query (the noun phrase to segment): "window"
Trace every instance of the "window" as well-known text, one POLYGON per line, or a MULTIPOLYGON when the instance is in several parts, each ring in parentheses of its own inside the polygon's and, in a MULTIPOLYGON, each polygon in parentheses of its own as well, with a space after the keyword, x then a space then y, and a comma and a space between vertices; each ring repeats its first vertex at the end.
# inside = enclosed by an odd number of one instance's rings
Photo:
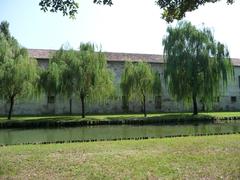
POLYGON ((47 104, 54 104, 55 102, 55 96, 48 96, 47 102, 49 103, 47 104))
POLYGON ((127 97, 126 96, 122 96, 122 108, 124 111, 128 111, 129 110, 129 106, 127 97))
POLYGON ((161 109, 161 96, 155 96, 155 109, 161 109))
POLYGON ((220 102, 220 97, 218 96, 216 97, 215 98, 215 102, 220 102))
POLYGON ((238 76, 238 81, 239 87, 240 89, 240 76, 238 76))
POLYGON ((236 96, 231 96, 231 102, 233 103, 237 101, 237 100, 236 96))

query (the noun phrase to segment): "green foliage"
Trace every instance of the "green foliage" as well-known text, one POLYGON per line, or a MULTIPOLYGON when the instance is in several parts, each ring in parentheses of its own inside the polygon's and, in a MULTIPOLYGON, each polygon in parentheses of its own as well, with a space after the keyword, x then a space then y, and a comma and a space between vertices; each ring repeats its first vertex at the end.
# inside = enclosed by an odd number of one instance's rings
POLYGON ((12 39, 11 38, 10 32, 9 29, 9 23, 6 21, 2 21, 0 25, 0 33, 3 33, 4 37, 8 40, 12 39))
POLYGON ((70 18, 74 18, 77 13, 77 9, 79 6, 77 2, 74 1, 76 0, 41 0, 39 4, 40 7, 41 5, 41 10, 43 10, 45 12, 49 10, 51 11, 49 12, 54 12, 61 11, 63 14, 63 16, 69 16, 70 18))
POLYGON ((125 65, 121 79, 121 89, 123 94, 126 99, 127 103, 130 99, 136 99, 140 100, 143 107, 144 114, 146 117, 146 104, 145 106, 147 96, 154 94, 158 95, 159 94, 161 93, 161 83, 160 78, 157 72, 155 74, 152 70, 150 65, 144 62, 141 62, 133 64, 132 62, 126 62, 125 65))
MULTIPOLYGON (((155 2, 162 10, 163 8, 162 18, 166 20, 167 22, 171 22, 176 19, 176 20, 180 20, 184 17, 186 12, 190 12, 196 10, 200 6, 202 6, 208 3, 215 3, 221 0, 201 0, 196 1, 190 0, 156 0, 155 2)), ((68 15, 72 18, 74 18, 77 13, 78 5, 75 0, 41 0, 39 4, 44 12, 48 11, 50 8, 50 12, 55 12, 60 11, 65 15, 63 16, 68 15)), ((93 4, 94 3, 101 5, 109 5, 109 6, 113 5, 113 1, 111 0, 93 0, 93 4)), ((234 0, 224 0, 228 3, 226 4, 230 4, 234 3, 234 0)))
POLYGON ((107 68, 107 64, 105 56, 102 52, 95 52, 95 45, 88 43, 80 45, 80 51, 68 50, 64 50, 61 48, 53 57, 51 62, 56 68, 56 72, 53 68, 49 70, 53 71, 52 80, 56 82, 52 84, 54 91, 57 87, 59 89, 61 94, 70 99, 74 97, 80 98, 82 105, 82 115, 85 116, 85 108, 86 98, 89 103, 98 101, 99 102, 105 101, 107 97, 111 96, 114 91, 113 80, 113 73, 107 68))
POLYGON ((134 77, 133 73, 134 68, 133 63, 127 61, 126 63, 125 61, 125 64, 123 72, 121 77, 121 81, 120 85, 121 89, 123 95, 126 100, 127 103, 129 99, 130 99, 133 86, 132 88, 132 86, 134 82, 133 76, 134 77))
MULTIPOLYGON (((75 17, 77 13, 77 9, 79 8, 79 4, 75 1, 77 0, 40 0, 39 5, 40 6, 42 11, 47 12, 47 11, 54 12, 62 12, 63 16, 68 16, 71 18, 75 18, 75 17)), ((112 2, 112 0, 93 0, 93 3, 98 4, 109 5, 110 7, 113 3, 112 2)))
POLYGON ((94 3, 98 4, 109 5, 109 6, 113 5, 112 0, 93 0, 94 3))
POLYGON ((27 56, 25 56, 19 55, 19 56, 12 58, 5 62, 1 65, 1 69, 2 75, 0 80, 1 92, 4 98, 8 99, 10 96, 14 96, 16 95, 24 97, 31 95, 28 93, 33 92, 34 85, 33 84, 38 77, 37 70, 37 64, 36 60, 31 59, 27 56))
POLYGON ((68 98, 72 98, 74 96, 76 84, 77 83, 75 79, 76 75, 74 69, 75 71, 77 59, 76 52, 73 51, 75 50, 66 50, 60 49, 56 54, 54 58, 53 59, 54 62, 58 63, 58 64, 61 69, 60 89, 60 93, 64 96, 68 98))
MULTIPOLYGON (((190 0, 181 0, 183 1, 175 0, 157 0, 156 2, 158 6, 163 9, 162 18, 166 20, 167 22, 171 22, 176 19, 176 20, 180 20, 184 17, 186 12, 190 12, 195 10, 198 9, 199 6, 202 6, 208 3, 215 3, 220 0, 201 0, 196 1, 190 0)), ((223 0, 225 1, 229 4, 231 4, 235 1, 233 0, 223 0)))
POLYGON ((112 73, 108 68, 107 70, 107 65, 105 56, 101 51, 99 52, 95 52, 95 48, 93 44, 87 43, 85 44, 81 44, 80 46, 80 50, 77 55, 78 56, 78 60, 76 63, 76 67, 74 70, 77 75, 76 78, 76 94, 80 97, 82 104, 82 115, 84 118, 84 113, 85 99, 87 98, 89 102, 98 100, 100 100, 100 101, 110 95, 113 91, 113 77, 112 73))
POLYGON ((39 82, 40 88, 42 88, 47 95, 55 95, 59 93, 60 89, 60 82, 61 70, 55 62, 50 61, 48 66, 47 68, 43 68, 41 69, 39 82))
POLYGON ((155 72, 154 75, 153 92, 153 94, 156 95, 160 95, 162 90, 161 85, 161 81, 160 76, 158 72, 155 72))
POLYGON ((232 77, 233 73, 233 69, 227 48, 222 44, 215 41, 212 33, 208 28, 198 29, 187 22, 181 22, 174 28, 169 26, 167 30, 168 34, 163 41, 166 65, 165 72, 165 80, 168 85, 171 94, 178 100, 182 100, 185 102, 193 101, 194 111, 195 115, 197 112, 197 98, 207 104, 213 101, 222 91, 226 87, 228 82, 228 78, 232 77))
MULTIPOLYGON (((73 89, 69 89, 69 83, 73 82, 72 81, 72 78, 68 76, 66 77, 64 72, 66 71, 66 67, 65 62, 68 52, 62 49, 64 48, 60 48, 60 50, 56 51, 50 59, 47 67, 45 67, 41 68, 40 74, 40 78, 38 83, 41 94, 45 94, 48 96, 64 95, 64 96, 69 98, 71 96, 68 94, 73 94, 74 90, 73 89), (68 89, 65 88, 68 87, 68 89)), ((72 112, 72 102, 70 105, 70 115, 72 112)))
POLYGON ((85 43, 87 44, 81 44, 80 46, 80 50, 77 55, 78 56, 78 60, 77 65, 75 70, 78 75, 76 81, 77 81, 77 85, 76 90, 79 92, 78 95, 88 97, 90 101, 93 100, 101 100, 103 96, 104 97, 108 96, 109 94, 110 96, 113 91, 113 75, 111 71, 107 68, 107 64, 105 55, 100 51, 101 52, 95 52, 95 46, 89 43, 85 43))
POLYGON ((10 34, 8 28, 8 22, 2 22, 0 26, 0 84, 0 93, 3 98, 10 103, 8 119, 10 119, 14 103, 17 97, 27 97, 33 95, 35 91, 36 82, 38 78, 38 66, 36 60, 30 58, 26 49, 22 48, 14 38, 10 34))
POLYGON ((75 51, 71 49, 69 50, 64 50, 61 48, 56 54, 54 60, 58 64, 61 69, 62 73, 61 71, 60 90, 60 94, 69 99, 69 113, 72 114, 72 99, 74 96, 76 89, 77 84, 76 79, 76 71, 75 71, 77 64, 77 56, 75 51))
POLYGON ((76 66, 78 66, 77 61, 77 53, 73 50, 65 50, 61 47, 58 51, 55 52, 50 60, 48 68, 43 70, 42 76, 40 84, 42 84, 45 90, 48 94, 55 94, 53 95, 59 94, 65 97, 69 98, 73 97, 76 90, 77 83, 76 80, 76 66))

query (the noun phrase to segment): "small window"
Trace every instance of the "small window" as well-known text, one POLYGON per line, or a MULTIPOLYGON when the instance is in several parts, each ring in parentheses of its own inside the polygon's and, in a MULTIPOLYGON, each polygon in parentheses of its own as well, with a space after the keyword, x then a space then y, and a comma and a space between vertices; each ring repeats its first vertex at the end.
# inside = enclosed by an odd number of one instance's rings
POLYGON ((238 76, 238 83, 240 89, 240 76, 238 76))
POLYGON ((231 102, 233 103, 237 101, 237 100, 236 96, 231 96, 231 102))
POLYGON ((55 102, 55 96, 48 96, 48 104, 54 104, 55 102))
POLYGON ((215 98, 215 102, 220 102, 220 97, 218 96, 216 97, 215 98))
POLYGON ((155 96, 155 108, 157 109, 161 109, 161 103, 162 105, 161 100, 161 96, 155 96))
POLYGON ((129 107, 128 100, 126 96, 122 96, 122 108, 124 111, 128 111, 129 107))

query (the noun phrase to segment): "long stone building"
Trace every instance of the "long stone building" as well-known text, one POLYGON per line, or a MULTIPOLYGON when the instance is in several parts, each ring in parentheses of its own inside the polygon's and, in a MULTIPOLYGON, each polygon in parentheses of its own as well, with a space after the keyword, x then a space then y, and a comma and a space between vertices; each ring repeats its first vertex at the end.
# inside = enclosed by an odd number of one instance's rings
MULTIPOLYGON (((187 111, 191 111, 191 107, 186 107, 182 102, 178 102, 169 95, 167 88, 163 82, 163 75, 164 67, 163 56, 159 55, 147 54, 119 53, 107 52, 105 54, 107 58, 108 66, 115 74, 115 79, 118 95, 113 99, 106 100, 106 102, 87 104, 86 111, 88 113, 122 113, 125 111, 122 96, 120 92, 120 84, 121 76, 124 66, 125 60, 130 60, 135 62, 143 60, 151 64, 152 68, 160 74, 162 81, 162 92, 161 96, 149 97, 147 101, 147 112, 168 112, 187 111)), ((69 101, 63 97, 59 96, 56 97, 51 95, 43 95, 39 97, 31 99, 23 99, 17 100, 16 105, 15 103, 13 114, 65 114, 69 113, 69 101)), ((228 83, 228 86, 226 90, 220 97, 216 97, 216 100, 213 104, 213 111, 235 111, 240 110, 240 59, 231 59, 234 66, 235 74, 234 80, 228 83)), ((29 49, 30 56, 36 59, 40 66, 44 67, 48 66, 49 58, 56 50, 29 49)), ((73 99, 72 111, 75 115, 81 113, 81 102, 77 99, 73 99)), ((135 102, 131 102, 129 106, 129 112, 141 112, 141 107, 139 103, 135 102)), ((0 114, 7 114, 9 105, 6 103, 0 103, 0 114)), ((199 103, 199 109, 201 109, 201 105, 199 103)))

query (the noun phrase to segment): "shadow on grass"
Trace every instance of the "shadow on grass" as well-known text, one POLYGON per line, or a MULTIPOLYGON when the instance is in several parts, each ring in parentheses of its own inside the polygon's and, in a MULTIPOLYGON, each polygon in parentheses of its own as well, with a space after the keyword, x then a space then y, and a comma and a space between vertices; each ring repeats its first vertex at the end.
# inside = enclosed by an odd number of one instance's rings
POLYGON ((139 114, 125 115, 94 115, 88 116, 84 119, 79 116, 44 116, 26 117, 28 116, 15 117, 11 120, 0 120, 0 128, 45 128, 68 127, 86 126, 101 125, 146 125, 151 124, 166 125, 193 124, 199 124, 214 123, 216 119, 212 116, 203 114, 195 115, 194 116, 189 113, 170 113, 166 114, 152 114, 145 118, 139 114))

